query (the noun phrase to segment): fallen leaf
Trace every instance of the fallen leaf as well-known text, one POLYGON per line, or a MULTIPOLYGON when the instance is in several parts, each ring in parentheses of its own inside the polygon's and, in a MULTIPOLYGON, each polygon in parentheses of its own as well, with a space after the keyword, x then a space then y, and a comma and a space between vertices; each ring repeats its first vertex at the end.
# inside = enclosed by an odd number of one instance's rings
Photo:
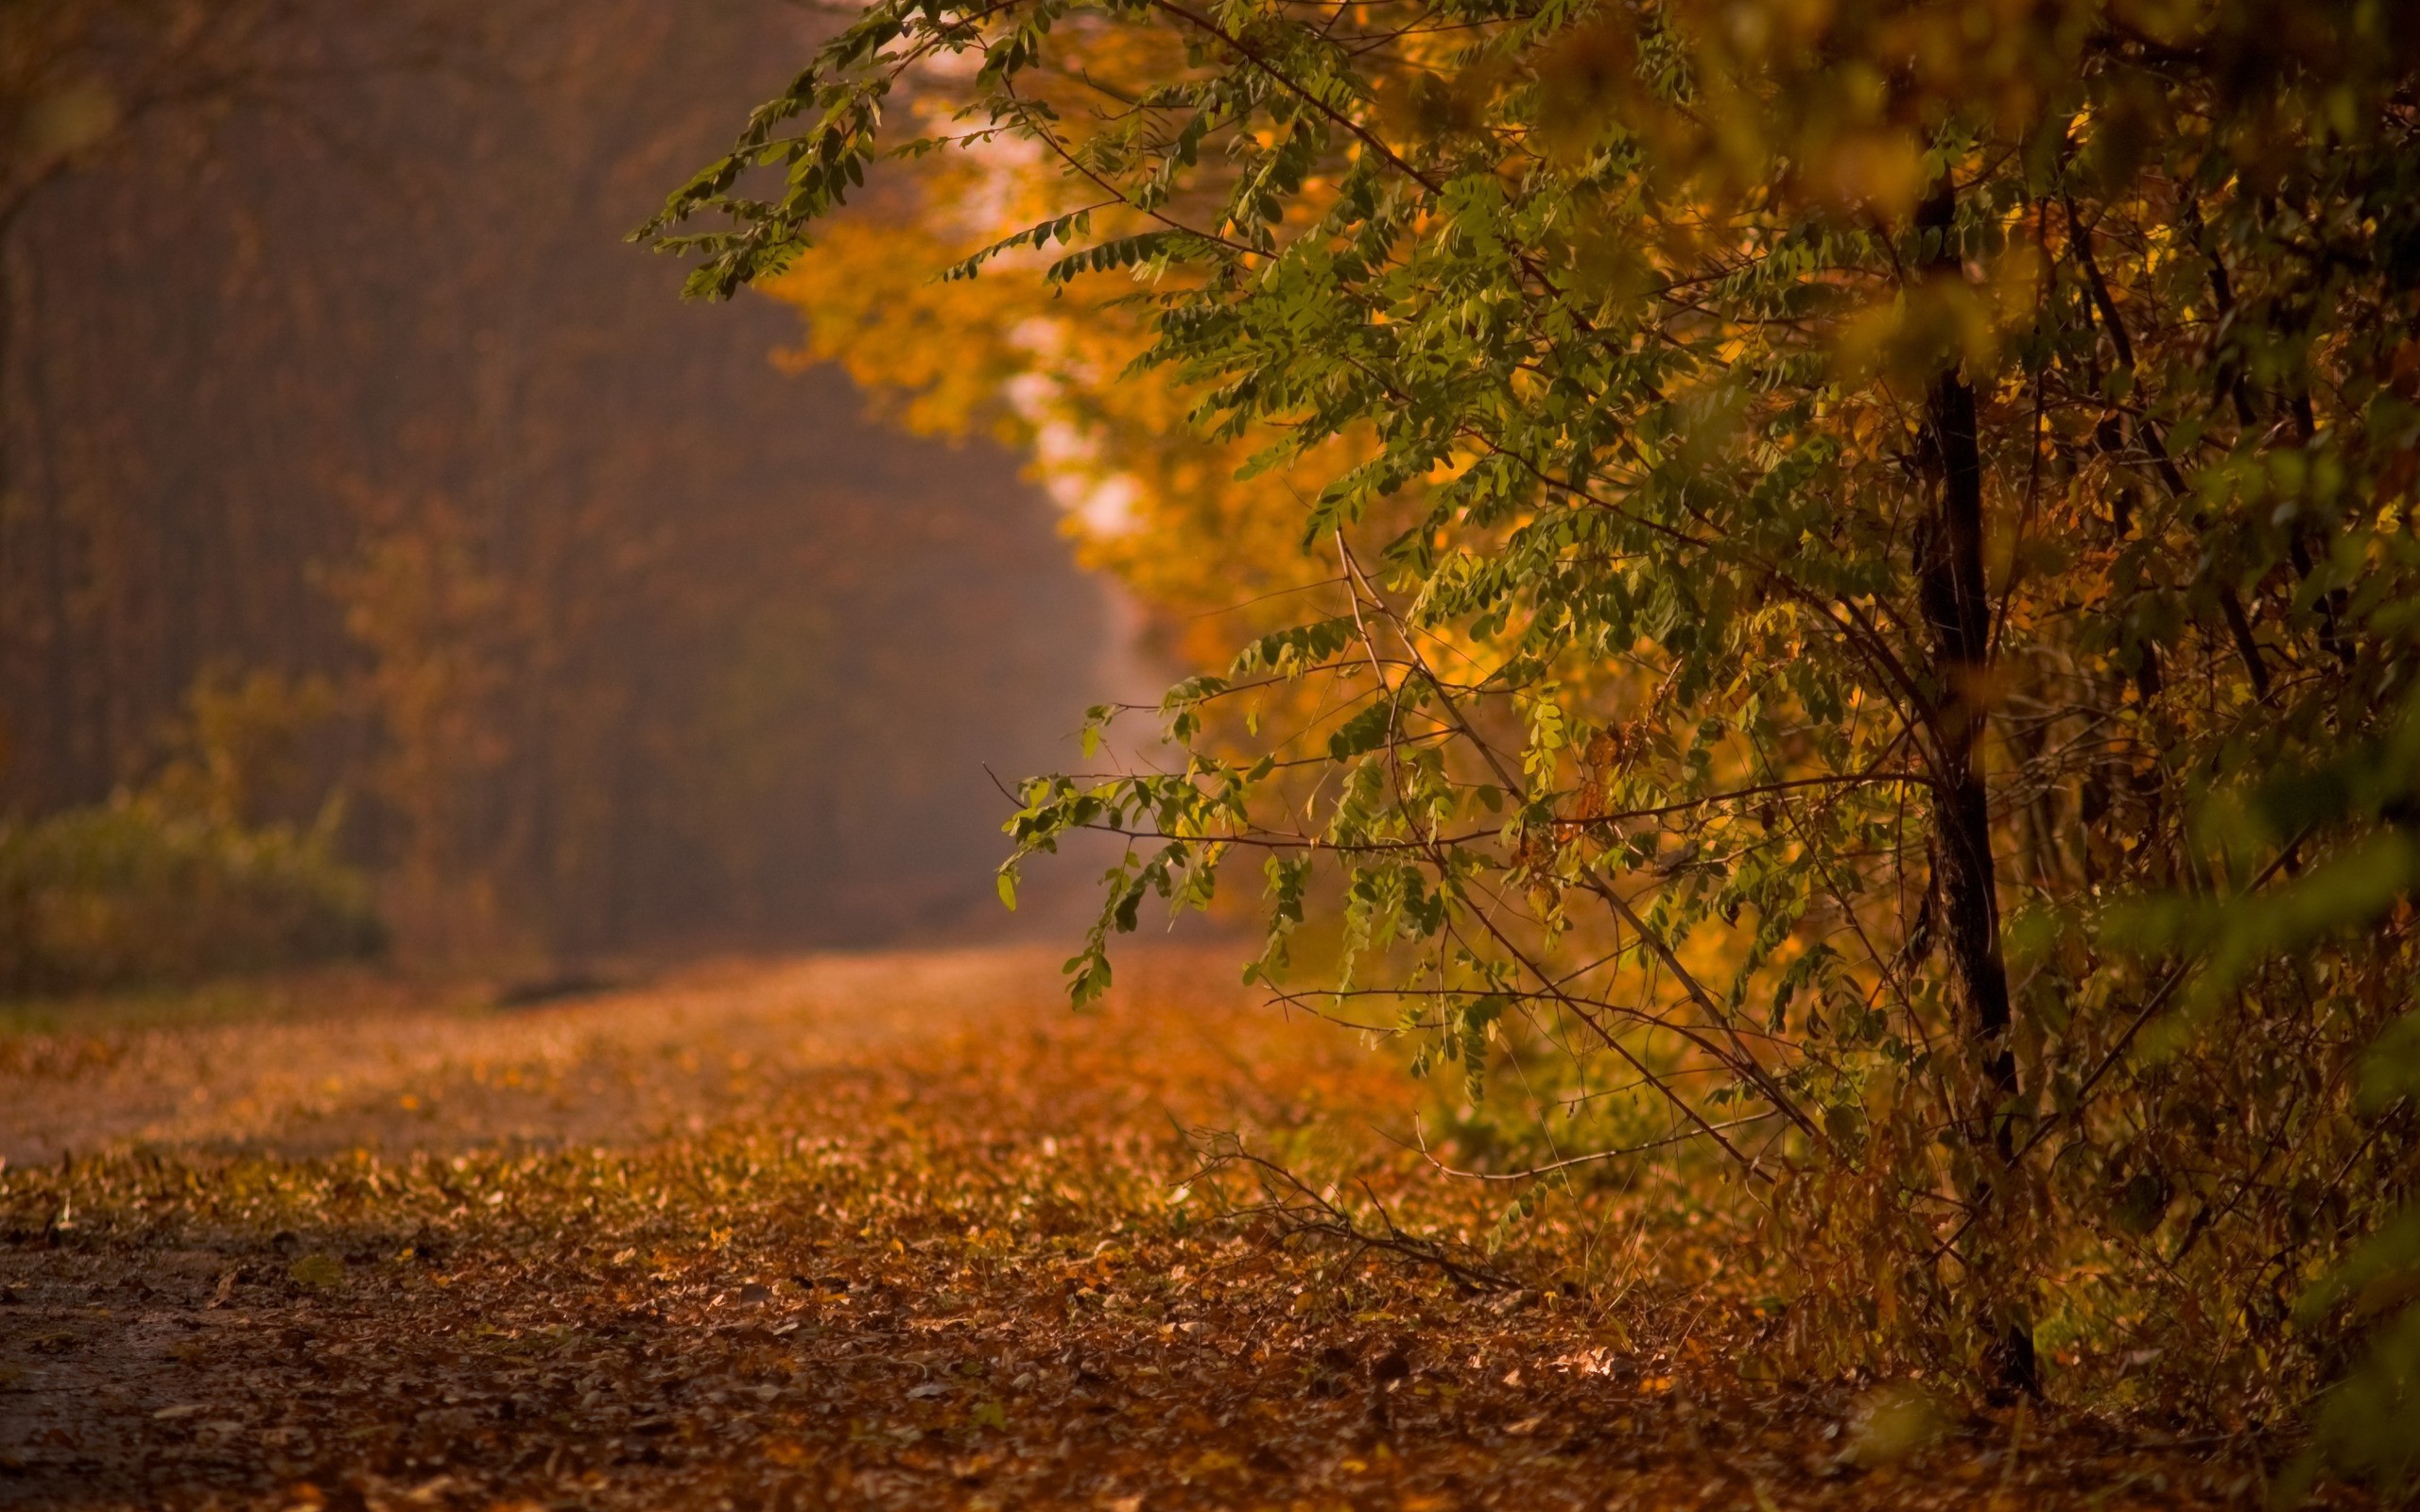
POLYGON ((341 1287, 345 1280, 345 1266, 340 1259, 323 1252, 316 1252, 298 1259, 288 1268, 289 1277, 298 1283, 316 1290, 328 1291, 341 1287))
POLYGON ((1880 1387, 1865 1396, 1850 1421, 1847 1442, 1841 1454, 1842 1462, 1863 1469, 1897 1464, 1932 1446, 1945 1435, 1951 1422, 1948 1411, 1929 1391, 1911 1382, 1880 1387))

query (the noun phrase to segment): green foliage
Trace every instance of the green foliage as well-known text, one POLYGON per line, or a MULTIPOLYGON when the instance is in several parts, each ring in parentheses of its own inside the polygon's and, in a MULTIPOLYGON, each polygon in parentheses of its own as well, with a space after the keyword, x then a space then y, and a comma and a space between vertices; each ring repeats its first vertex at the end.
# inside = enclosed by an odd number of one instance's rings
POLYGON ((2348 1265, 2308 1299, 2305 1313, 2318 1321, 2342 1311, 2365 1333, 2364 1348, 2349 1371, 2325 1397, 2317 1416, 2317 1447, 2331 1463, 2368 1478, 2383 1493, 2420 1479, 2420 1444, 2415 1444, 2410 1425, 2420 1418, 2420 1210, 2410 1210, 2363 1246, 2348 1265))
MULTIPOLYGON (((2249 816, 2236 819, 2235 833, 2300 833, 2362 822, 2374 834, 2345 855, 2290 883, 2266 909, 2218 908, 2207 925, 2226 941, 2217 957, 2231 964, 2309 952, 2335 937, 2388 931, 2420 887, 2420 840, 2411 831, 2420 811, 2420 697, 2406 696, 2400 716, 2376 740, 2325 756, 2303 770, 2278 774, 2258 787, 2249 816)), ((2405 1208, 2360 1243, 2343 1264, 2311 1286, 2299 1300, 2298 1318, 2314 1334, 2344 1341, 2357 1354, 2349 1370, 2325 1396, 2316 1418, 2316 1449, 2333 1465, 2366 1478, 2383 1494, 2420 1482, 2420 1448, 2410 1429, 2420 1418, 2420 1205, 2407 1185, 2405 1208)), ((2420 1090, 2420 1017, 2408 978, 2398 994, 2405 1009, 2368 1048, 2360 1067, 2360 1100, 2380 1139, 2409 1138, 2411 1108, 2420 1090)))
MULTIPOLYGON (((1022 138, 1080 200, 994 249, 1103 239, 1053 264, 1051 277, 1128 265, 1124 237, 1167 231, 1140 272, 1157 339, 1146 365, 1192 395, 1204 435, 1261 446, 1256 467, 1341 457, 1318 496, 1288 505, 1334 591, 1167 708, 1183 771, 1097 783, 1036 781, 1011 828, 1021 856, 1084 827, 1136 840, 1073 977, 1088 997, 1146 894, 1199 906, 1226 850, 1257 848, 1327 869, 1344 942, 1335 999, 1392 998, 1406 1033, 1473 1072, 1499 1039, 1570 1069, 1547 1147, 1625 1147, 1604 1107, 1647 1105, 1752 1183, 1800 1256, 1792 1329, 1840 1356, 1920 1356, 2029 1386, 2037 1345, 2080 1386, 2279 1414, 2351 1335, 2294 1322, 2295 1300, 2348 1256, 2418 1180, 2410 1098, 2360 1101, 2361 1058, 2407 1008, 2414 973, 2412 730, 2393 717, 2420 676, 2420 278, 2419 11, 2371 3, 2048 4, 2014 19, 1980 4, 1241 4, 876 1, 650 229, 717 295, 786 265, 879 158, 1022 138), (884 136, 883 102, 910 80, 938 93, 910 140, 884 136), (2149 1383, 2122 1362, 2150 1331, 2174 1371, 2149 1383), (1236 707, 1276 690, 1301 716, 1268 730, 1236 707), (787 175, 777 199, 736 195, 755 168, 787 175), (671 235, 710 208, 734 229, 671 235)), ((1270 978, 1308 895, 1303 875, 1272 866, 1270 978)), ((2354 1383, 2337 1400, 2349 1444, 2381 1388, 2354 1383)))
POLYGON ((63 812, 25 825, 0 829, 0 991, 15 994, 65 992, 197 979, 210 975, 375 954, 385 935, 361 878, 332 859, 327 824, 302 833, 282 827, 250 829, 219 816, 177 812, 154 799, 124 799, 105 806, 63 812))

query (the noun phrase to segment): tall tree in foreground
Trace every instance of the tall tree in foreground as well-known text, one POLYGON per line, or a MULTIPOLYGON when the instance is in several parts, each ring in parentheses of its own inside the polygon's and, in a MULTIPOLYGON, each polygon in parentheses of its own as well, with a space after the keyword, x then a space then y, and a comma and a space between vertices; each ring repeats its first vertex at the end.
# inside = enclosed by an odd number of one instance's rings
MULTIPOLYGON (((1147 338, 1136 370, 1095 385, 1114 440, 1122 383, 1184 397, 1208 441, 1320 488, 1259 494, 1312 562, 1317 608, 1168 696, 1182 770, 1028 784, 1020 855, 1083 826, 1136 837, 1073 978, 1080 1000, 1107 983, 1106 943, 1153 894, 1197 905, 1238 852, 1263 861, 1272 981, 1310 902, 1338 902, 1345 947, 1332 1008, 1426 1041, 1419 1066, 1524 1057, 1561 1167, 1693 1141, 1734 1168, 1802 1260, 1790 1328, 1821 1349, 1962 1358, 1989 1383, 2034 1388, 2046 1355, 2083 1384, 2156 1348, 2200 1403, 2282 1411, 2323 1361, 2390 1310, 2412 1261, 2373 1246, 2367 1302, 2331 1312, 2317 1283, 2412 1187, 2410 1088, 2363 1060, 2408 1011, 2412 973, 2415 482, 2420 476, 2420 156, 2413 117, 2420 12, 2364 0, 2046 0, 2042 3, 876 3, 648 228, 714 297, 783 272, 881 159, 912 185, 955 146, 1049 210, 958 263, 1059 285, 1131 270, 1127 301, 1087 305, 1147 338)), ((1167 510, 1129 558, 1202 550, 1167 510)), ((926 227, 965 224, 969 201, 927 199, 926 227)), ((2377 1388, 2410 1401, 2410 1357, 2377 1388)))

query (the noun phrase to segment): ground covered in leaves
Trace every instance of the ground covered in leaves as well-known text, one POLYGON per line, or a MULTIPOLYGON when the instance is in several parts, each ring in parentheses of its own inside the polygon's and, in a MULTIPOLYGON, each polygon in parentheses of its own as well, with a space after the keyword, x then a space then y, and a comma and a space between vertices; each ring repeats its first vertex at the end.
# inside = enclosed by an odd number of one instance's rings
POLYGON ((1579 1239, 1636 1257, 1571 1285, 1554 1253, 1503 1258, 1504 1277, 1452 1273, 1247 1211, 1249 1173, 1195 1180, 1202 1128, 1229 1129, 1299 1169, 1357 1170, 1408 1228, 1484 1224, 1485 1204, 1380 1136, 1406 1123, 1400 1074, 1341 1034, 1251 1006, 1223 961, 1173 952, 1140 961, 1103 1015, 1069 1015, 1048 956, 1005 951, 728 967, 638 989, 504 1010, 463 992, 304 989, 199 1023, 93 1016, 0 1030, 0 1504, 86 1507, 1385 1507, 2178 1506, 2256 1503, 2281 1451, 2250 1441, 2176 1441, 2150 1424, 2046 1408, 1979 1409, 1900 1382, 1781 1380, 1760 1364, 1757 1307, 1716 1283, 1658 1284, 1659 1266, 1704 1218, 1693 1210, 1615 1212, 1579 1239))

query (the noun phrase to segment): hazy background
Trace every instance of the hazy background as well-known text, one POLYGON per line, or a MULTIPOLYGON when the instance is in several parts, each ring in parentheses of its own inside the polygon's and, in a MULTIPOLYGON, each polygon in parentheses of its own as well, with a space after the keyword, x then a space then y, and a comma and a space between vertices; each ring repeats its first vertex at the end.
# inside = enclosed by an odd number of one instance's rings
POLYGON ((836 372, 783 376, 769 356, 796 336, 792 315, 763 300, 708 308, 676 301, 680 268, 620 239, 803 59, 819 18, 777 0, 398 0, 375 6, 295 0, 242 8, 243 26, 166 65, 97 31, 91 72, 117 93, 69 163, 9 209, 0 439, 0 815, 23 823, 130 790, 164 790, 255 826, 327 824, 338 855, 369 875, 398 948, 420 954, 531 958, 929 938, 1006 928, 991 889, 1006 803, 989 782, 1065 764, 1083 704, 1145 684, 1103 588, 1073 568, 1050 505, 999 451, 915 441, 875 426, 836 372))

